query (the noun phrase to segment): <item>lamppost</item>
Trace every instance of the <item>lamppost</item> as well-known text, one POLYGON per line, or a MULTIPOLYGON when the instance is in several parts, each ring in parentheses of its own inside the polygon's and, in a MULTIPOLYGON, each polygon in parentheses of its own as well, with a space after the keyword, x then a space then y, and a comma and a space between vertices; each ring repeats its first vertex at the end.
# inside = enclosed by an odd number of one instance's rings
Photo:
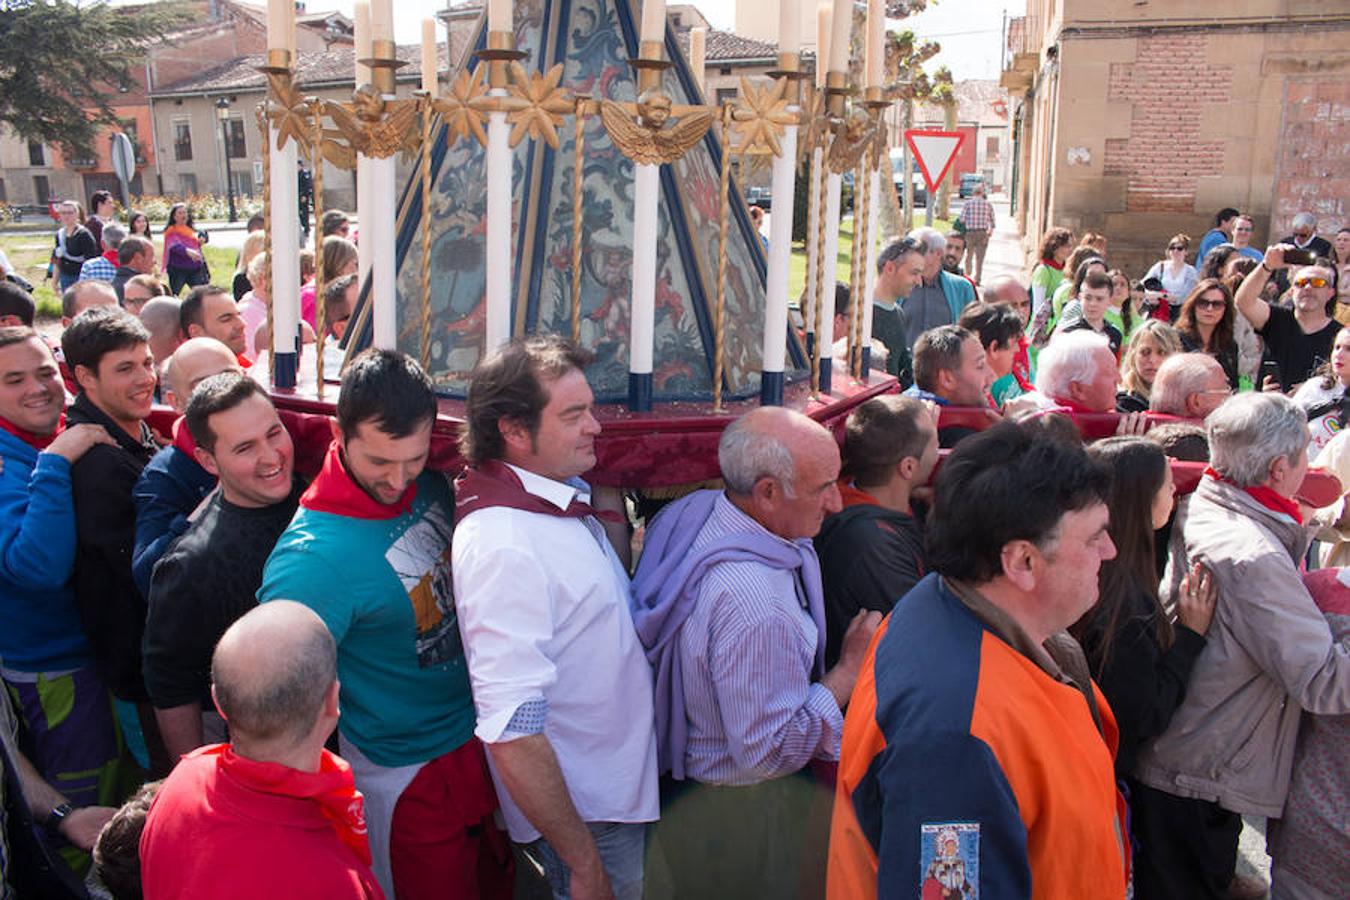
POLYGON ((237 221, 237 216, 233 188, 230 161, 230 149, 228 129, 230 106, 229 100, 224 97, 220 97, 215 104, 221 128, 223 150, 227 192, 229 222, 233 223, 237 221))

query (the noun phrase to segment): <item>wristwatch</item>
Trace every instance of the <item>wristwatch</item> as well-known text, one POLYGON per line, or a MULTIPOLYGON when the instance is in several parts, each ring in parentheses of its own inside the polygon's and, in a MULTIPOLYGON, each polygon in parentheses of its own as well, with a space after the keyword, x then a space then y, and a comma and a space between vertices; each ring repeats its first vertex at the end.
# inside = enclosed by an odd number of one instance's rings
POLYGON ((59 835, 59 830, 61 823, 75 810, 70 802, 63 802, 52 809, 48 814, 47 820, 43 825, 50 835, 59 835))

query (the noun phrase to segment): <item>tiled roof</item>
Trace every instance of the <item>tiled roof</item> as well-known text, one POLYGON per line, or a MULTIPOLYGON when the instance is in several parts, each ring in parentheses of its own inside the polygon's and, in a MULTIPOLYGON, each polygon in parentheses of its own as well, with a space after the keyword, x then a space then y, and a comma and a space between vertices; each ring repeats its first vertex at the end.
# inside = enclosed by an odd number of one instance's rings
MULTIPOLYGON (((776 62, 778 50, 775 44, 748 38, 731 32, 714 29, 708 29, 705 41, 705 62, 724 62, 744 60, 762 60, 766 62, 776 62)), ((684 30, 677 35, 677 41, 687 57, 689 45, 689 30, 684 30)))
MULTIPOLYGON (((263 55, 250 55, 231 60, 198 75, 163 87, 153 92, 154 97, 236 91, 265 90, 265 77, 256 69, 265 63, 263 55)), ((352 46, 335 45, 325 52, 303 51, 298 54, 296 84, 301 88, 354 83, 355 50, 352 46)), ((398 81, 419 81, 420 46, 413 44, 397 46, 397 58, 411 64, 398 70, 398 81)), ((447 55, 444 43, 438 45, 440 67, 445 70, 447 55)))
MULTIPOLYGON (((957 119, 961 122, 989 125, 1007 124, 1008 120, 1008 97, 1006 89, 1002 88, 997 80, 987 79, 973 79, 954 83, 953 88, 957 98, 957 119)), ((942 107, 921 103, 915 109, 915 123, 926 123, 943 120, 942 107)))

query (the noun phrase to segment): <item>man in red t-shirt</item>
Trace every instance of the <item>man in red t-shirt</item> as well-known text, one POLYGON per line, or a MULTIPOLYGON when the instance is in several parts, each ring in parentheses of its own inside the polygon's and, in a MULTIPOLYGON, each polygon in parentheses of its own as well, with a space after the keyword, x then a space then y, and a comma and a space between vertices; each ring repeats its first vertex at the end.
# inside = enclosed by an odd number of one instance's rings
POLYGON ((350 765, 322 746, 339 719, 335 643, 320 618, 302 604, 279 600, 254 609, 235 622, 218 642, 212 665, 212 697, 230 729, 231 743, 206 746, 184 757, 165 781, 149 811, 140 844, 143 890, 146 899, 191 897, 200 900, 267 896, 306 900, 383 900, 384 896, 371 870, 362 796, 355 789, 350 765))

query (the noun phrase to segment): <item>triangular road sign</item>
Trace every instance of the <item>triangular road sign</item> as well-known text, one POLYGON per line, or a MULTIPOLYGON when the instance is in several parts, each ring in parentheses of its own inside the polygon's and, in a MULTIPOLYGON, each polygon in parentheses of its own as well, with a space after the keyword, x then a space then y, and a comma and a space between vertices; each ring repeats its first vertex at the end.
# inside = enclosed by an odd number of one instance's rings
POLYGON ((947 173, 964 139, 964 133, 933 130, 912 129, 904 131, 904 137, 915 157, 925 180, 929 191, 935 191, 947 173))

